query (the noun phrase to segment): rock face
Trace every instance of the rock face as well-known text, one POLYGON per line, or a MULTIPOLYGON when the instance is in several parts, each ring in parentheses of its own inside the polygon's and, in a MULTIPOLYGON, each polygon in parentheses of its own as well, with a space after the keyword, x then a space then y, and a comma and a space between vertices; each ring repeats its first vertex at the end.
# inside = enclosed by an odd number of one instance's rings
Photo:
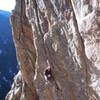
MULTIPOLYGON (((15 84, 13 84, 11 91, 7 94, 6 100, 100 100, 100 62, 100 5, 100 0, 16 0, 16 6, 12 14, 11 19, 13 31, 13 36, 17 52, 18 61, 20 66, 21 76, 22 78, 20 83, 15 80, 15 84), (48 82, 45 79, 44 72, 47 67, 47 59, 50 65, 53 77, 53 80, 48 82)), ((17 77, 20 75, 16 76, 17 77)))

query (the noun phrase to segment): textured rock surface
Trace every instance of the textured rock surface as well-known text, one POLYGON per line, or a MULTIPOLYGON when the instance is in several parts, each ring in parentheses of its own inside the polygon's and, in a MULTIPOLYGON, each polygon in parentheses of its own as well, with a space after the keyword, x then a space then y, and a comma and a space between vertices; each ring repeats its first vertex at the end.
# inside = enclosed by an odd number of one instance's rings
POLYGON ((21 75, 22 78, 21 83, 18 88, 20 88, 16 93, 16 83, 12 88, 12 89, 7 96, 5 100, 100 100, 100 79, 99 75, 100 71, 100 44, 100 14, 99 16, 100 10, 100 1, 98 0, 42 0, 16 0, 16 6, 11 18, 12 25, 13 31, 13 35, 17 52, 17 55, 20 67, 21 75), (47 60, 49 60, 54 77, 53 81, 46 84, 46 81, 44 77, 44 71, 47 66, 47 60), (18 98, 19 99, 15 99, 15 97, 18 98))

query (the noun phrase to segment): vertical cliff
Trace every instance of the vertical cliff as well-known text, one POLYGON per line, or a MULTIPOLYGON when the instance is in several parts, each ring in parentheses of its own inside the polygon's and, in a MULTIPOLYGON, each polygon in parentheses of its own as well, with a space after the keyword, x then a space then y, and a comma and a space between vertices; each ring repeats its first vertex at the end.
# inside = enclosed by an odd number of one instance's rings
POLYGON ((98 0, 42 0, 16 0, 16 6, 12 13, 11 20, 13 32, 13 36, 16 48, 18 61, 20 66, 20 71, 16 77, 11 90, 6 97, 6 100, 100 100, 100 74, 99 76, 100 70, 100 32, 100 5, 100 1, 98 0), (47 82, 44 74, 46 69, 48 65, 47 60, 51 69, 52 77, 53 75, 52 81, 47 82))

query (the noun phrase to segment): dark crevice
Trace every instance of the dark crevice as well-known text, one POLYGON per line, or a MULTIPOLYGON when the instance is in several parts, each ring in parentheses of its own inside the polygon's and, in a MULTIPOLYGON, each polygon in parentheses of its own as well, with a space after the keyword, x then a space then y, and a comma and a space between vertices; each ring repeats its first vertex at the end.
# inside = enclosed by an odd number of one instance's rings
POLYGON ((40 33, 43 39, 44 36, 41 29, 40 22, 39 18, 38 9, 37 1, 35 0, 33 2, 35 9, 36 14, 37 22, 38 25, 37 25, 40 33))

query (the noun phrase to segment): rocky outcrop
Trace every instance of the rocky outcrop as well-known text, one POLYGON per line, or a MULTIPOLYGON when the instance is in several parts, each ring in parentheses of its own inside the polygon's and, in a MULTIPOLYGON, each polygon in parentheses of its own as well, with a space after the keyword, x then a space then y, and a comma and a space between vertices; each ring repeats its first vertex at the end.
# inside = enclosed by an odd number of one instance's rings
POLYGON ((16 75, 14 79, 14 83, 13 83, 11 91, 7 94, 6 99, 7 100, 20 100, 20 98, 22 90, 22 78, 20 70, 17 75, 16 75))
POLYGON ((100 21, 99 14, 100 10, 99 5, 100 2, 97 0, 88 1, 90 0, 16 0, 16 7, 12 13, 11 20, 13 31, 13 36, 16 48, 18 61, 19 62, 22 80, 21 81, 21 85, 18 86, 19 90, 16 92, 17 88, 15 83, 12 87, 12 90, 7 94, 6 100, 100 100, 100 89, 99 80, 100 80, 99 76, 100 68, 99 69, 100 61, 100 31, 99 27, 100 21), (53 77, 52 81, 47 82, 45 79, 44 72, 48 65, 46 61, 49 61, 53 77), (16 97, 18 99, 13 99, 16 97))

